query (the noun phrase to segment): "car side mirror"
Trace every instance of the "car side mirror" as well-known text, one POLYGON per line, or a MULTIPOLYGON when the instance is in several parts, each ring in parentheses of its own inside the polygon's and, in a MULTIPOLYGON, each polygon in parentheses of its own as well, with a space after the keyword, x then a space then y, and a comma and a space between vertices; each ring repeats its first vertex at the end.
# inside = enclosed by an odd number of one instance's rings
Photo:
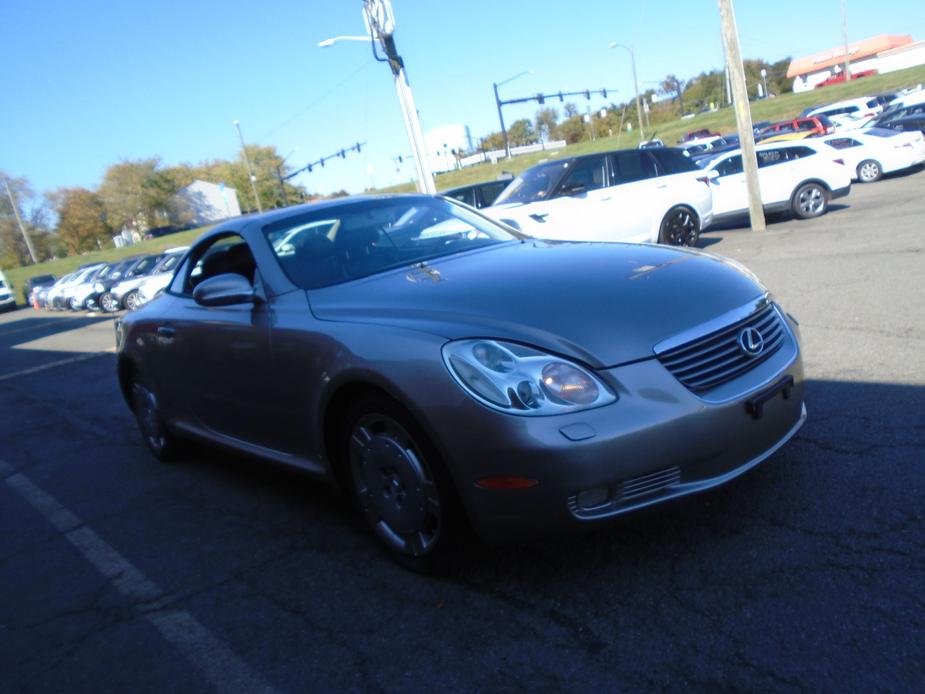
POLYGON ((193 292, 193 298, 197 304, 207 307, 227 306, 248 303, 254 303, 256 299, 256 292, 254 286, 242 275, 235 273, 225 273, 206 279, 196 286, 193 292))
POLYGON ((574 196, 584 194, 586 190, 585 186, 580 183, 576 182, 563 186, 560 191, 560 195, 565 196, 574 196))

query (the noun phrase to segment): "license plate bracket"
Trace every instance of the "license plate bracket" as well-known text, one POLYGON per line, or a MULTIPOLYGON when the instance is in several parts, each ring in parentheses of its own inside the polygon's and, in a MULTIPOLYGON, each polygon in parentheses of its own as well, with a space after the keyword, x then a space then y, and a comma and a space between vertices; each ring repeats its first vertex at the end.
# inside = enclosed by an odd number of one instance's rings
POLYGON ((792 375, 786 375, 755 395, 746 402, 746 412, 751 415, 753 419, 761 419, 764 412, 764 405, 780 393, 785 400, 789 398, 794 385, 794 380, 792 375))

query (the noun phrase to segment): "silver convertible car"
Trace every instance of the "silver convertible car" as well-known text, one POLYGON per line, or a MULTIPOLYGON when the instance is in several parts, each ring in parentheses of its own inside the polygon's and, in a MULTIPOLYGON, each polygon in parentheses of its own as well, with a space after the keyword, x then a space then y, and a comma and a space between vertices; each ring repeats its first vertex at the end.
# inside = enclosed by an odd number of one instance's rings
POLYGON ((788 441, 805 421, 802 365, 797 326, 751 273, 731 261, 702 252, 642 244, 545 242, 521 236, 445 197, 408 195, 324 202, 227 222, 202 237, 186 256, 164 294, 117 324, 118 378, 147 445, 158 459, 172 458, 183 440, 192 439, 300 469, 329 481, 354 497, 377 538, 405 565, 418 570, 436 570, 454 556, 460 535, 470 529, 493 544, 591 526, 627 512, 724 483, 766 459, 788 441))

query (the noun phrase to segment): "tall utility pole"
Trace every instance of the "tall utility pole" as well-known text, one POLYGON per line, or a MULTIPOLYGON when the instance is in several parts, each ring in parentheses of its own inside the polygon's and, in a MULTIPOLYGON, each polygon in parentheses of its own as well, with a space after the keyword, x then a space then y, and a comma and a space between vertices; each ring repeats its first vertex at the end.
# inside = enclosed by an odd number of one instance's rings
POLYGON ((732 0, 717 0, 722 24, 723 40, 730 72, 732 91, 749 202, 749 212, 752 231, 764 231, 766 227, 761 198, 753 129, 748 98, 747 87, 741 55, 732 0))
POLYGON ((378 41, 384 53, 392 71, 406 129, 412 149, 418 177, 418 190, 423 193, 436 194, 436 189, 425 143, 410 86, 407 79, 402 58, 398 55, 393 36, 395 23, 390 0, 363 0, 365 18, 374 46, 378 41))
POLYGON ((640 139, 645 140, 643 125, 642 108, 640 101, 636 68, 635 63, 634 51, 632 47, 612 42, 610 42, 610 48, 620 47, 628 51, 631 59, 631 67, 633 76, 637 116, 640 133, 640 139))
POLYGON ((848 47, 847 21, 846 6, 846 0, 841 0, 841 10, 843 22, 844 59, 844 70, 845 80, 848 81, 851 79, 849 54, 848 47))
POLYGON ((244 140, 239 120, 235 119, 233 123, 237 130, 241 145, 242 154, 244 158, 247 170, 258 212, 262 213, 262 208, 256 185, 256 177, 253 171, 248 157, 244 140))
POLYGON ((4 185, 12 208, 20 230, 32 260, 33 264, 37 263, 37 257, 31 241, 29 238, 19 213, 17 204, 15 200, 6 177, 4 177, 4 185))

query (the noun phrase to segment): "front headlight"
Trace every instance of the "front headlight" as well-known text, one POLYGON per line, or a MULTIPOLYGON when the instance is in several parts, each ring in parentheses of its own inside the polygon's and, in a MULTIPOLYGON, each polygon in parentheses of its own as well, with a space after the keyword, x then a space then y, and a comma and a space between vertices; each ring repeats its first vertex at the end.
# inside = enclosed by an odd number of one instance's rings
POLYGON ((451 374, 464 390, 481 402, 495 409, 517 415, 547 415, 562 414, 606 405, 616 401, 617 397, 603 382, 587 370, 567 360, 516 344, 497 340, 475 339, 450 342, 444 345, 442 352, 444 361, 451 374))

